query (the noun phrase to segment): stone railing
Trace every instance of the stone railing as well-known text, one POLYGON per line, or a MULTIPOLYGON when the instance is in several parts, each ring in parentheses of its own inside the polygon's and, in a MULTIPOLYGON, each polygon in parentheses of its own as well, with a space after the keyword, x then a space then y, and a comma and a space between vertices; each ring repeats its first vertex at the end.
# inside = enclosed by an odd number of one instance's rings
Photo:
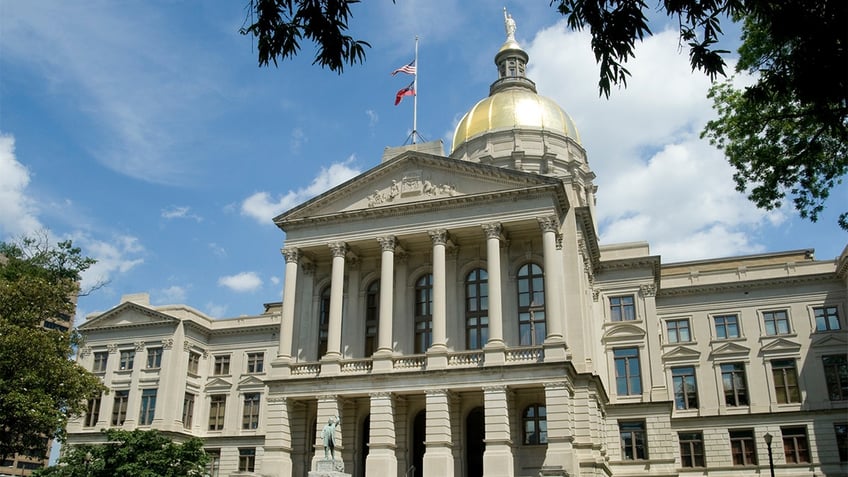
POLYGON ((407 355, 393 358, 393 368, 396 370, 425 370, 426 358, 424 355, 407 355))
POLYGON ((454 368, 481 367, 484 362, 484 353, 479 350, 474 350, 470 351, 466 351, 450 353, 448 357, 448 368, 454 368))
POLYGON ((367 374, 371 372, 372 368, 372 360, 368 358, 362 359, 343 360, 341 366, 341 373, 346 374, 367 374))
POLYGON ((320 363, 314 362, 308 363, 299 363, 291 365, 291 374, 294 376, 317 376, 320 371, 320 363))
POLYGON ((542 362, 544 355, 542 347, 537 346, 535 347, 508 348, 506 352, 506 361, 508 364, 513 363, 515 364, 524 363, 542 362))

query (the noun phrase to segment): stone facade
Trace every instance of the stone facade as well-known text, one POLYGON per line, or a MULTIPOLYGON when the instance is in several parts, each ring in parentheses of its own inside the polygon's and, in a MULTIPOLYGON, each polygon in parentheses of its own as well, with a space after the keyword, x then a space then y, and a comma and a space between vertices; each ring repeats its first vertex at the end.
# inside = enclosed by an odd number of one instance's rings
MULTIPOLYGON (((463 120, 465 141, 446 157, 437 145, 392 150, 379 166, 273 219, 284 232, 285 284, 281 303, 268 304, 260 315, 217 320, 185 305, 151 306, 143 295, 130 297, 110 311, 89 318, 79 329, 88 339, 79 363, 100 374, 112 392, 92 405, 92 413, 69 427, 69 443, 97 442, 102 427, 157 428, 179 438, 199 435, 215 458, 211 475, 307 476, 324 457, 320 430, 330 417, 340 416, 335 452, 350 475, 452 477, 761 475, 769 471, 765 435, 771 435, 775 475, 845 475, 848 470, 848 331, 848 251, 835 259, 815 260, 809 250, 666 264, 643 243, 599 245, 594 217, 594 176, 570 119, 560 131, 521 121, 523 116, 502 108, 484 124, 463 120)), ((522 76, 527 56, 512 38, 496 55, 501 76, 520 71, 521 82, 502 76, 491 88, 498 101, 536 93, 534 84, 522 76)), ((566 113, 538 100, 546 116, 566 113)))

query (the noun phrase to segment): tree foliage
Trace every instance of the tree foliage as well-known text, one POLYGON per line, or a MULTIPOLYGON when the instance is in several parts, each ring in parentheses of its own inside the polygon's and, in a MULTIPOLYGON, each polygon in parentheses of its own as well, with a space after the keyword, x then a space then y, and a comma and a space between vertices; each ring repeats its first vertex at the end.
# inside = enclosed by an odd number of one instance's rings
MULTIPOLYGON (((723 150, 736 171, 734 177, 738 190, 749 193, 749 199, 761 208, 774 209, 788 196, 801 217, 816 221, 833 187, 841 182, 848 169, 848 30, 848 3, 843 0, 823 0, 812 2, 766 2, 754 5, 744 19, 743 37, 737 71, 746 71, 758 78, 754 84, 743 89, 736 89, 730 81, 715 85, 710 94, 719 117, 706 125, 702 135, 723 150)), ((839 225, 848 231, 848 211, 839 215, 839 225)))
POLYGON ((116 429, 103 430, 107 443, 78 445, 67 450, 59 461, 58 465, 36 472, 35 476, 50 477, 172 477, 198 476, 203 475, 208 458, 203 448, 203 441, 198 438, 191 438, 179 444, 155 430, 138 430, 128 431, 116 429))
POLYGON ((304 39, 309 40, 316 44, 317 50, 313 63, 342 74, 345 64, 353 65, 365 61, 365 50, 370 44, 347 35, 349 19, 351 15, 351 6, 360 0, 249 0, 247 8, 249 13, 240 31, 242 35, 253 35, 257 42, 259 66, 268 66, 272 61, 277 67, 279 58, 283 60, 296 56, 301 48, 301 43, 304 39))
POLYGON ((84 412, 86 399, 98 395, 105 389, 99 379, 69 359, 81 339, 74 330, 43 329, 43 322, 59 318, 69 318, 73 315, 80 273, 95 262, 81 255, 81 251, 68 241, 51 246, 44 235, 39 237, 26 237, 16 243, 0 242, 0 459, 16 453, 45 455, 47 437, 61 437, 67 420, 84 412))

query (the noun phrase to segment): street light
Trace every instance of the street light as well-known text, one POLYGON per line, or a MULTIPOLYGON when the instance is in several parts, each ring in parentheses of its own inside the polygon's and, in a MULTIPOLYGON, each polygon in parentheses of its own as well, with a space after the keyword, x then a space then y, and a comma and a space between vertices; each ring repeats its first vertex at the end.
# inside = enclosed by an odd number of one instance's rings
POLYGON ((765 433, 764 437, 767 447, 769 464, 770 474, 771 477, 775 477, 773 457, 772 448, 772 444, 773 436, 769 433, 765 433))

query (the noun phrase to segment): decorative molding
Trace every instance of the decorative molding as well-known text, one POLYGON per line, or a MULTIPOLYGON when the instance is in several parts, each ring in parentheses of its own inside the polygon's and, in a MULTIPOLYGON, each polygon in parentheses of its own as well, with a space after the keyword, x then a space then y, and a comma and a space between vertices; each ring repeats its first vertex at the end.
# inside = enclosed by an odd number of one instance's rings
POLYGON ((394 394, 392 392, 384 391, 377 391, 379 392, 375 392, 369 393, 370 398, 374 399, 375 398, 387 398, 391 399, 394 394))
POLYGON ((162 345, 163 349, 168 350, 172 349, 174 344, 174 340, 170 338, 169 338, 162 340, 162 345))
POLYGON ((657 288, 655 284, 642 284, 639 289, 641 297, 655 297, 656 295, 657 288))
POLYGON ((537 217, 537 220, 541 229, 544 232, 558 233, 559 221, 555 216, 548 216, 544 217, 537 217))
POLYGON ((284 405, 287 403, 288 399, 286 396, 273 394, 269 394, 266 399, 269 404, 280 404, 284 405))
POLYGON ((85 357, 91 354, 93 352, 92 351, 91 347, 87 346, 82 348, 81 347, 79 354, 80 357, 85 357))
POLYGON ((304 274, 304 275, 309 276, 313 275, 316 267, 314 263, 310 261, 311 262, 306 262, 301 264, 301 268, 304 274))
POLYGON ((135 351, 143 351, 145 347, 145 341, 138 341, 134 342, 135 351))
POLYGON ((186 351, 191 351, 192 345, 188 340, 184 340, 183 343, 183 350, 186 351))
POLYGON ((422 196, 426 198, 449 197, 457 196, 456 187, 452 184, 435 184, 428 179, 423 179, 421 171, 416 171, 405 174, 400 180, 393 179, 390 186, 386 189, 381 190, 377 190, 367 198, 369 208, 392 202, 401 198, 422 196))
POLYGON ((436 230, 427 231, 430 237, 434 246, 441 245, 447 245, 447 233, 446 229, 438 229, 436 230))
POLYGON ((348 245, 344 242, 333 242, 328 244, 328 246, 331 251, 333 258, 340 258, 338 257, 344 258, 348 250, 348 245))
POLYGON ((599 300, 600 290, 598 289, 592 289, 592 298, 594 302, 598 302, 599 300))
POLYGON ((490 223, 482 224, 482 228, 484 232, 487 239, 496 239, 500 241, 503 240, 503 228, 501 222, 494 222, 490 223))
POLYGON ((116 344, 107 344, 107 349, 109 354, 116 354, 118 351, 118 345, 116 344))
POLYGON ((392 235, 388 236, 381 236, 376 239, 380 245, 382 252, 394 252, 396 247, 397 241, 396 237, 392 235))
POLYGON ((281 253, 285 258, 286 263, 298 263, 301 255, 299 249, 291 247, 281 248, 281 253))

